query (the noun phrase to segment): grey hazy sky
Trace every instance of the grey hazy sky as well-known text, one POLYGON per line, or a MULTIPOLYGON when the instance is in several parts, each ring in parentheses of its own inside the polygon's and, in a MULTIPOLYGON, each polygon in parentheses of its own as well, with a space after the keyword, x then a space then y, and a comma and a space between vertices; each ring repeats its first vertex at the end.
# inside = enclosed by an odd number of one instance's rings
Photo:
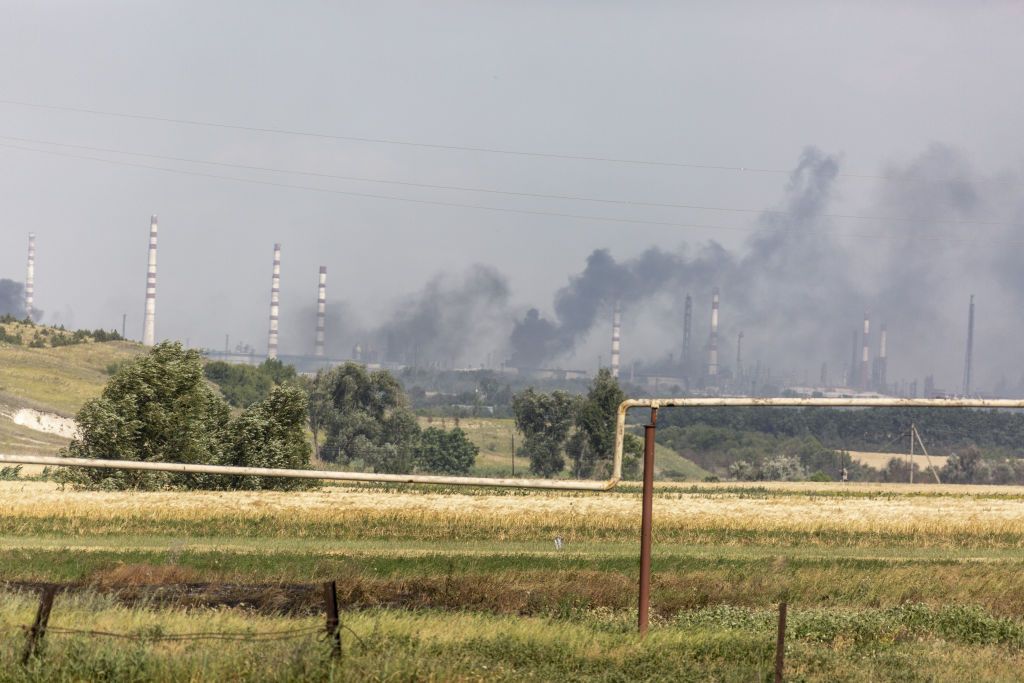
MULTIPOLYGON (((840 158, 840 173, 881 174, 889 165, 906 165, 936 142, 953 148, 981 176, 1011 175, 1013 196, 1020 197, 1024 87, 1024 4, 1010 2, 706 3, 640 3, 14 2, 0 3, 0 99, 346 135, 566 154, 791 169, 809 144, 840 158)), ((552 296, 594 248, 607 247, 620 260, 655 245, 671 250, 713 239, 742 252, 746 232, 616 224, 418 205, 179 175, 0 147, 0 277, 23 279, 26 233, 38 233, 37 306, 75 326, 117 327, 126 311, 131 336, 140 334, 149 214, 160 214, 157 334, 219 348, 225 331, 264 350, 272 242, 284 243, 283 303, 293 311, 314 302, 317 265, 329 268, 329 299, 343 300, 365 325, 384 318, 397 299, 439 272, 459 273, 480 262, 508 276, 513 307, 535 305, 550 314, 552 296)), ((0 104, 0 135, 227 162, 432 183, 761 209, 780 204, 786 175, 543 159, 317 139, 129 120, 0 104)), ((753 228, 757 216, 500 197, 224 169, 92 153, 146 164, 350 191, 505 207, 753 228)), ((829 211, 878 213, 886 207, 884 181, 839 177, 829 211)), ((283 350, 305 351, 309 330, 284 329, 283 350)), ((833 229, 895 230, 897 226, 835 221, 833 229)), ((955 285, 967 292, 980 268, 964 266, 955 285)), ((600 345, 579 350, 591 359, 600 345)))

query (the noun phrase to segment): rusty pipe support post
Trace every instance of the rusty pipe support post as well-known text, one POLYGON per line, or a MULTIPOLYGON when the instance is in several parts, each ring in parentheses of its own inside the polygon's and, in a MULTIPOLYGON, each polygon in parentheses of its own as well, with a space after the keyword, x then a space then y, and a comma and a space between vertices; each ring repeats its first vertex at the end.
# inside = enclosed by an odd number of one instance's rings
POLYGON ((782 683, 784 674, 785 639, 787 620, 787 603, 783 601, 779 605, 775 666, 774 683, 782 683))
POLYGON ((649 626, 650 576, 652 544, 653 477, 654 469, 655 433, 658 407, 652 407, 650 424, 645 425, 644 444, 641 539, 638 614, 638 631, 643 637, 647 634, 649 626))

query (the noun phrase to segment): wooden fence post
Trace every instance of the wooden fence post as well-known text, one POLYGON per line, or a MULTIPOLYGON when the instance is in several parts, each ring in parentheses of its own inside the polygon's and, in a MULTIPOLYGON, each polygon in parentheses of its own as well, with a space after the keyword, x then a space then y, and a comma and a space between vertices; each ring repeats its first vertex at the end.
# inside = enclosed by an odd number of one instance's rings
POLYGON ((40 601, 34 624, 29 631, 25 650, 22 660, 22 665, 27 665, 33 655, 37 652, 45 634, 54 599, 57 591, 57 585, 49 584, 44 587, 40 596, 40 601))
POLYGON ((326 628, 327 634, 332 642, 332 652, 336 657, 340 657, 342 653, 341 644, 340 623, 337 600, 336 581, 324 582, 324 591, 326 618, 326 628))
POLYGON ((782 683, 783 679, 784 659, 785 638, 787 611, 787 606, 786 602, 780 602, 779 607, 778 626, 775 663, 775 675, 774 679, 775 683, 782 683))

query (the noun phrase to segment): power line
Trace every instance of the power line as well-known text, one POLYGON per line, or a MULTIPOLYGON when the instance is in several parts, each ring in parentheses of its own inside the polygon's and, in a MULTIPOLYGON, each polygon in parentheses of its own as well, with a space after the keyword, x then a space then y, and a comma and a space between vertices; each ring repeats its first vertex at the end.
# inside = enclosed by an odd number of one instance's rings
MULTIPOLYGON (((58 142, 13 136, 0 135, 0 139, 39 145, 45 145, 129 156, 264 172, 312 177, 337 180, 383 184, 424 189, 434 189, 491 194, 505 196, 644 207, 710 211, 749 214, 788 215, 786 211, 769 209, 757 209, 623 199, 613 199, 579 195, 529 192, 465 186, 437 184, 299 170, 155 154, 103 147, 58 142)), ((916 223, 921 221, 899 217, 846 214, 822 213, 821 218, 864 220, 887 222, 916 223)), ((1024 227, 1024 224, 1000 221, 949 219, 934 219, 927 222, 933 224, 1024 227)))
MULTIPOLYGON (((38 109, 88 114, 92 115, 184 125, 321 139, 400 146, 417 148, 494 154, 511 156, 635 165, 767 174, 791 174, 793 170, 748 166, 736 166, 669 161, 649 160, 589 155, 579 155, 517 150, 489 147, 419 142, 386 138, 332 134, 281 128, 253 126, 114 111, 0 99, 0 104, 38 109)), ((886 179, 886 176, 849 173, 836 173, 840 177, 867 179, 886 179)))
MULTIPOLYGON (((235 182, 337 195, 443 207, 469 209, 491 212, 548 217, 565 218, 587 221, 665 227, 732 231, 741 232, 756 232, 762 229, 757 227, 729 226, 606 216, 491 206, 349 191, 305 185, 214 174, 197 171, 171 168, 51 150, 37 149, 4 143, 0 143, 0 148, 4 148, 68 158, 92 161, 111 165, 145 169, 174 174, 231 181, 235 182)), ((914 236, 917 241, 944 242, 966 244, 977 244, 978 240, 950 239, 944 236, 914 236)), ((898 239, 902 236, 883 233, 866 233, 859 231, 852 234, 873 239, 898 239)), ((993 244, 1024 246, 1024 241, 989 241, 993 244)), ((814 231, 786 228, 785 231, 813 236, 814 231)))

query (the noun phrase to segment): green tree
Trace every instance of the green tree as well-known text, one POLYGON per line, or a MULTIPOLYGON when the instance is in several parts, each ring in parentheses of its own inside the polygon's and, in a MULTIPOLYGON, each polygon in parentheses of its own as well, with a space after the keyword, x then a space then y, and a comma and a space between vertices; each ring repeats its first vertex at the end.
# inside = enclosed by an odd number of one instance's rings
POLYGON ((513 409, 516 425, 525 437, 524 449, 530 457, 530 471, 541 476, 551 476, 563 470, 565 466, 562 450, 572 427, 575 411, 576 398, 562 391, 556 391, 550 394, 538 393, 531 387, 513 397, 513 409))
MULTIPOLYGON (((307 401, 299 388, 279 388, 233 421, 229 419, 229 406, 204 380, 202 360, 198 352, 184 350, 180 343, 163 342, 154 347, 148 354, 118 367, 99 398, 87 402, 77 415, 80 435, 61 453, 70 457, 158 462, 297 468, 308 467, 308 447, 303 433, 307 401)), ((138 471, 78 469, 61 473, 62 480, 82 486, 116 489, 135 488, 295 488, 294 480, 138 471)))
POLYGON ((313 381, 310 409, 310 420, 326 433, 326 439, 320 457, 348 464, 358 459, 378 472, 409 472, 414 462, 414 452, 419 434, 419 427, 398 381, 387 371, 368 372, 364 367, 354 363, 347 363, 342 366, 319 372, 313 381))
MULTIPOLYGON (((183 349, 180 343, 164 342, 154 347, 151 352, 122 366, 109 381, 99 398, 88 401, 75 417, 81 434, 64 451, 69 457, 196 463, 218 463, 221 458, 224 432, 229 422, 228 405, 204 382, 201 357, 197 351, 183 349)), ((65 473, 66 478, 78 484, 111 488, 157 488, 170 485, 196 485, 199 478, 191 475, 113 470, 81 470, 65 473)))
POLYGON ((469 473, 473 466, 479 451, 478 447, 469 440, 464 431, 458 428, 448 431, 434 427, 429 427, 421 432, 415 458, 417 469, 432 473, 455 475, 469 473))
POLYGON ((258 366, 230 364, 222 361, 210 361, 204 368, 205 377, 216 384, 230 405, 236 407, 246 407, 266 398, 274 387, 298 381, 294 366, 284 365, 279 359, 268 359, 258 366))
MULTIPOLYGON (((608 368, 602 368, 594 379, 586 396, 578 402, 575 420, 576 431, 566 448, 573 462, 576 476, 582 478, 610 476, 615 447, 618 407, 627 398, 608 368)), ((643 443, 633 435, 626 435, 624 442, 623 476, 629 478, 635 476, 643 443)))
MULTIPOLYGON (((241 416, 231 422, 226 431, 222 464, 242 466, 293 469, 308 469, 310 449, 304 433, 308 404, 306 395, 300 388, 293 386, 274 387, 267 398, 247 408, 241 416)), ((302 488, 308 486, 307 480, 246 476, 232 478, 231 488, 259 489, 264 488, 302 488)))

